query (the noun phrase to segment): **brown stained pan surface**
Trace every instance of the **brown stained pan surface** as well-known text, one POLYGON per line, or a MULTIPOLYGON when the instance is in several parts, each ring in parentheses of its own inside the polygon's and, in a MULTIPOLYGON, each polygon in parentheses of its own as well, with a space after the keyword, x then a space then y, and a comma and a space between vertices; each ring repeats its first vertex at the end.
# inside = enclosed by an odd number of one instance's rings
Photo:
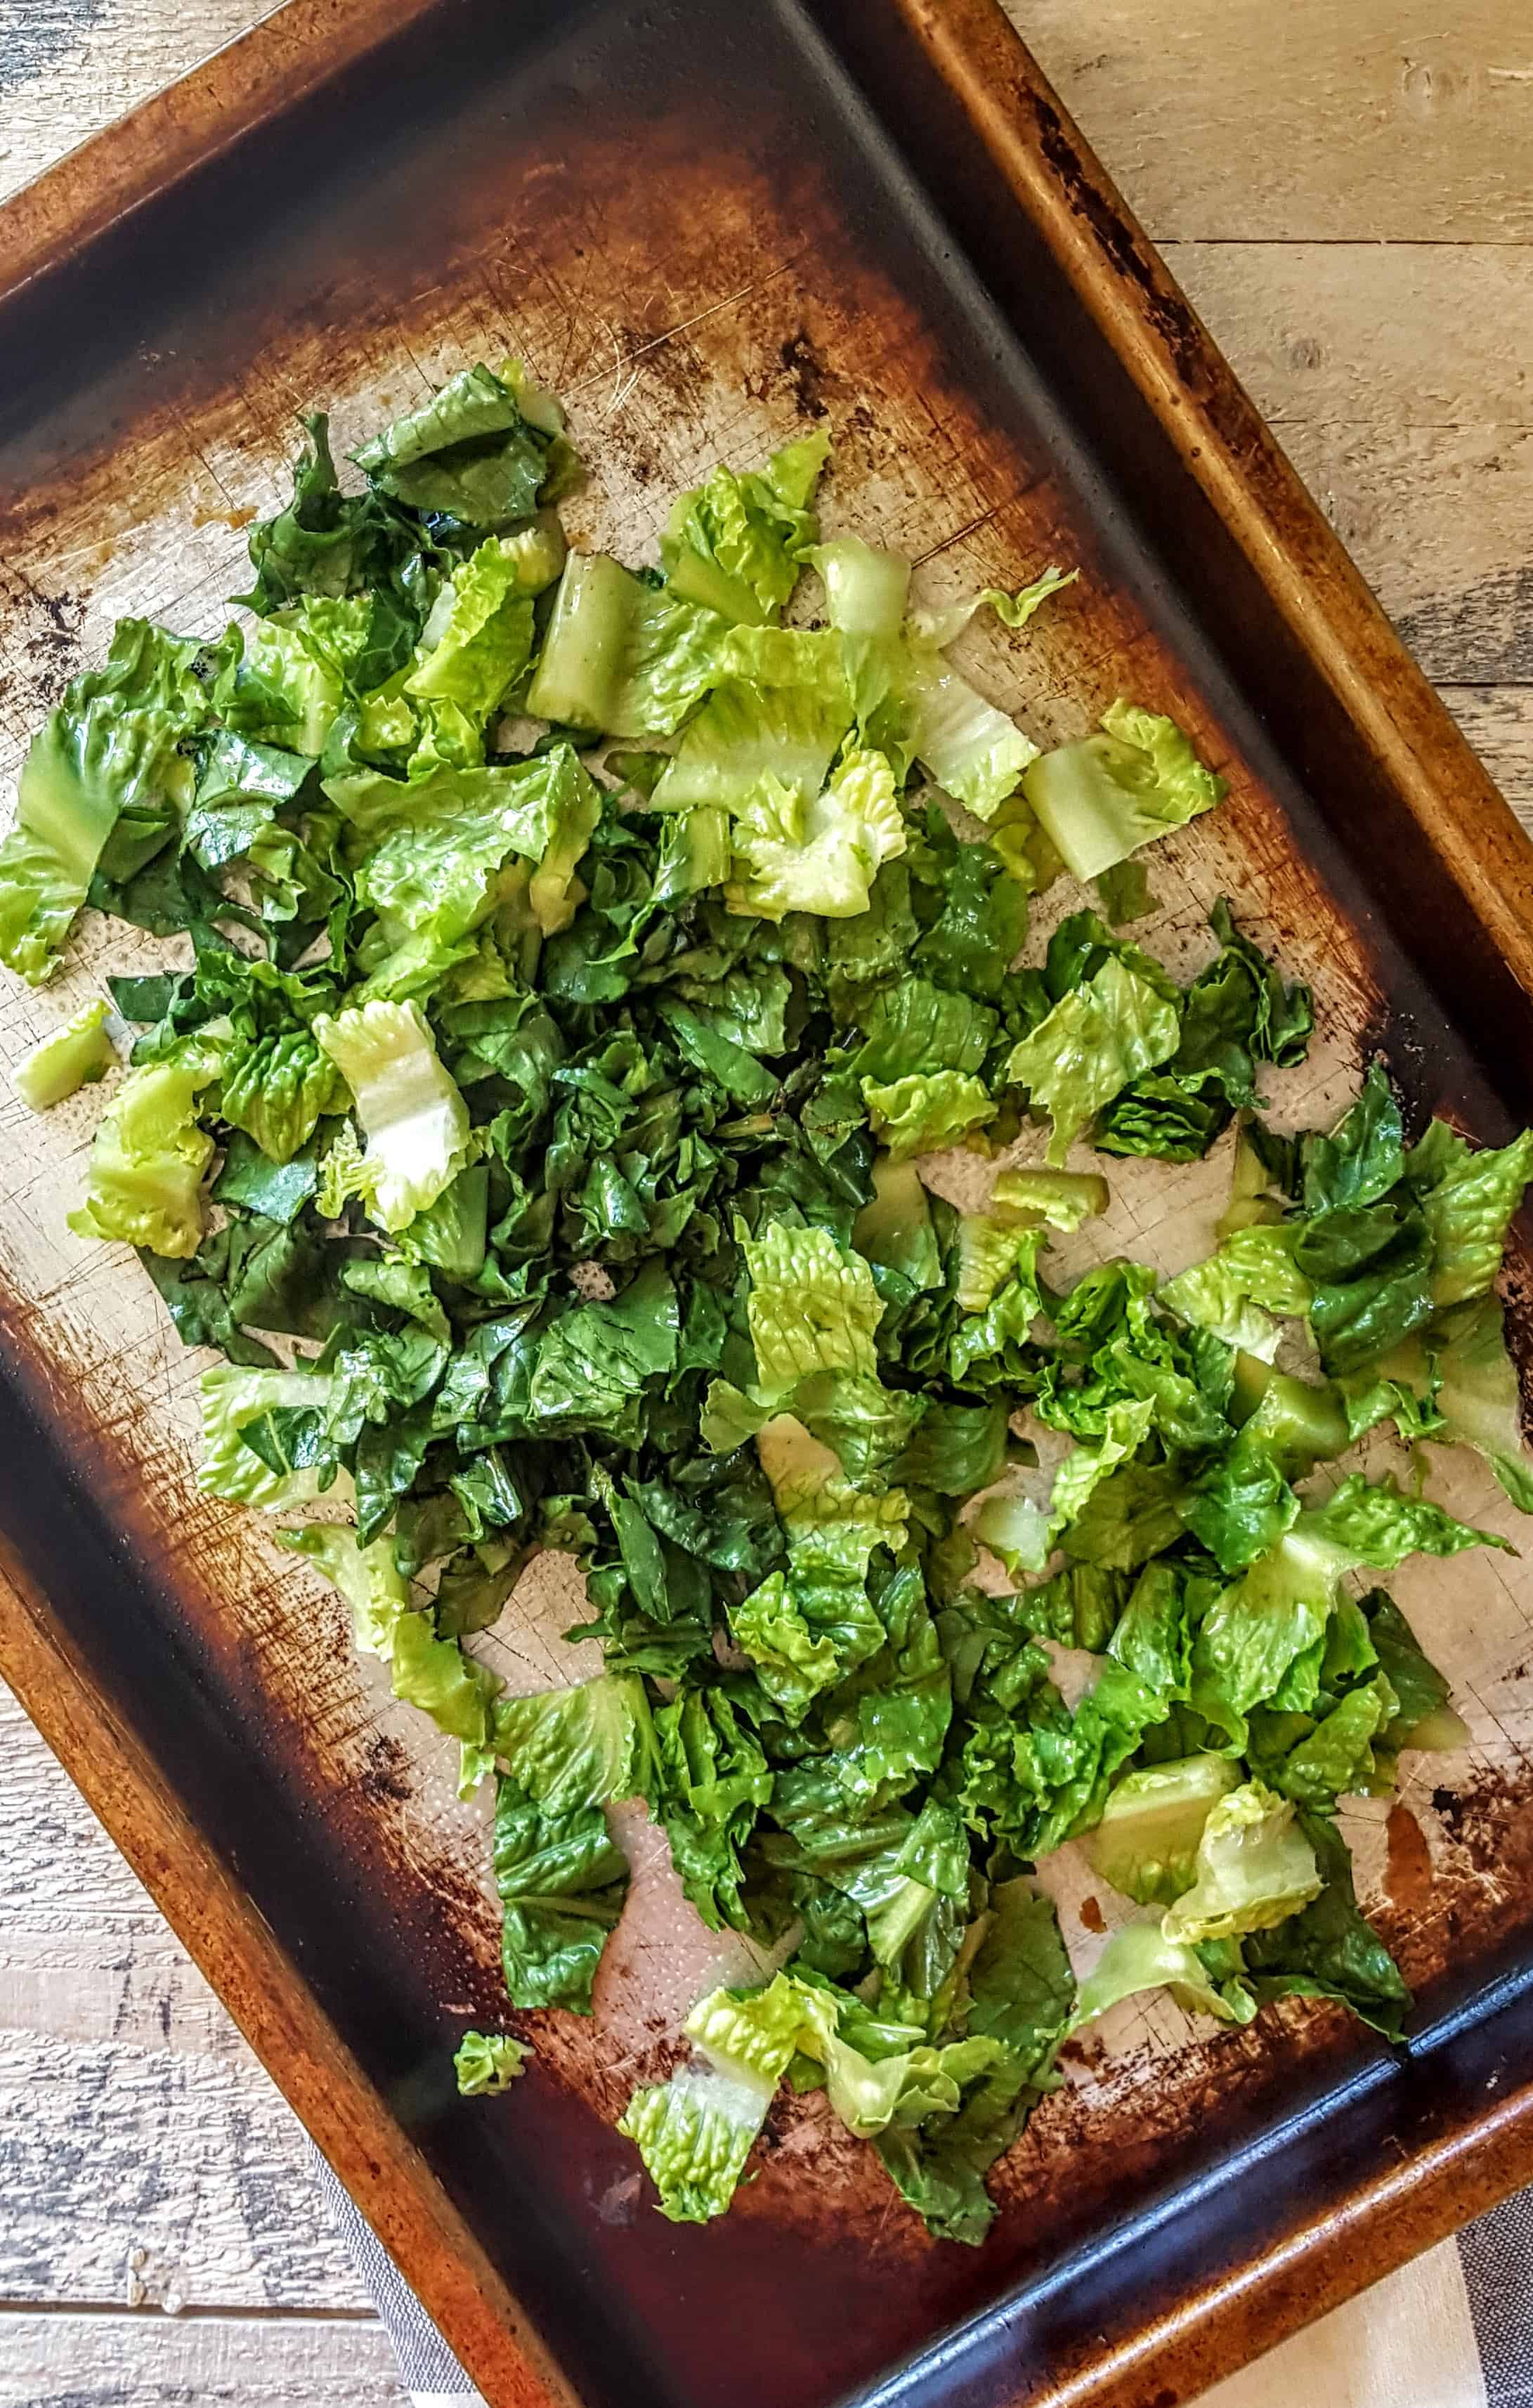
MULTIPOLYGON (((1069 559, 1084 575, 1025 646, 981 642, 973 668, 1046 739, 1077 733, 1117 691, 1173 710, 1233 781, 1229 805, 1165 849, 1157 948, 1196 958, 1207 905, 1227 891, 1254 936, 1315 985, 1325 1044, 1293 1111, 1334 1104, 1381 1041, 1411 1103, 1497 1140, 1526 1107, 1529 1009, 1488 1050, 1474 980, 1433 988, 1430 935, 1393 891, 1390 826, 1361 846, 1334 763, 1239 701, 1196 609, 1198 558, 1151 544, 1065 410, 1064 303, 1010 330, 792 7, 492 7, 445 0, 376 68, 361 67, 251 136, 236 154, 0 309, 0 759, 126 608, 212 631, 242 577, 242 526, 271 507, 297 408, 330 406, 345 442, 466 360, 515 351, 566 394, 594 482, 568 512, 577 538, 648 557, 670 495, 721 455, 740 466, 808 423, 836 438, 826 519, 914 552, 933 599, 1069 559)), ((89 1116, 64 1125, 41 1169, 19 1158, 0 1217, 0 1323, 13 1443, 0 1475, 4 1552, 43 1591, 93 1682, 156 1759, 593 2408, 809 2408, 841 2398, 1077 2248, 1089 2253, 1158 2199, 1182 2198, 1183 2222, 1135 2238, 1135 2305, 1082 2272, 1064 2308, 1044 2289, 911 2401, 1046 2400, 1132 2315, 1147 2326, 1245 2252, 1280 2248, 1311 2187, 1345 2202, 1393 2153, 1436 2148, 1511 2090, 1504 2045, 1453 2080, 1401 2086, 1380 2048, 1330 2012, 1286 2008, 1234 2039, 1143 2048, 1110 2067, 1085 2048, 997 2178, 1002 2216, 982 2253, 932 2244, 813 2100, 780 2108, 735 2214, 707 2232, 667 2227, 644 2202, 610 2115, 674 2055, 675 2014, 655 2009, 623 2027, 540 2018, 538 2064, 507 2102, 460 2106, 446 2061, 464 2022, 498 2014, 483 1835, 401 1713, 356 1669, 335 1601, 189 1483, 189 1367, 135 1266, 56 1240, 89 1116), (1287 2129, 1297 2186, 1254 2175, 1237 2214, 1197 2212, 1193 2188, 1220 2157, 1287 2129), (1308 2138, 1297 2111, 1352 2084, 1308 2138)), ((1490 1635, 1464 1667, 1479 1754, 1411 1789, 1404 1823, 1377 1830, 1385 1926, 1430 2003, 1458 1994, 1533 1915, 1526 1597, 1487 1574, 1470 1599, 1490 1635)), ((1173 2386, 1071 2395, 1168 2402, 1218 2368, 1188 2342, 1173 2386)), ((1138 290, 1138 251, 1109 208, 1099 231, 1138 290)), ((1290 2324, 1337 2276, 1288 2274, 1290 2324)), ((978 269, 1004 287, 1011 234, 1001 222, 978 269)), ((1173 311, 1160 333, 1193 377, 1197 341, 1173 311)), ((555 1659, 528 1642, 524 1684, 555 1677, 555 1659)), ((1264 2336, 1259 2318, 1219 2345, 1249 2355, 1264 2336)), ((87 937, 80 977, 118 954, 87 937)), ((9 1051, 37 1024, 22 1007, 4 1033, 9 1051)), ((1093 225, 1106 205, 1070 185, 1093 225)))

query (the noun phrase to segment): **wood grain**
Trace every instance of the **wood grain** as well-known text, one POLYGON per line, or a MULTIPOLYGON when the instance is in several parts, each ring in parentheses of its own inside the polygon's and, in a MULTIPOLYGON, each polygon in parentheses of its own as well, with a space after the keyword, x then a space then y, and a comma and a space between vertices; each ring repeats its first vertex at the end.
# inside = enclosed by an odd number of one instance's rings
POLYGON ((196 2306, 367 2308, 369 2303, 343 2244, 315 2210, 305 2145, 295 2120, 116 1850, 9 1696, 0 1697, 5 1846, 0 1855, 0 2133, 5 2134, 0 2226, 0 2300, 97 2304, 123 2299, 132 2251, 144 2253, 136 2271, 147 2291, 196 2306))
MULTIPOLYGON (((1533 824, 1533 454, 1526 340, 1533 284, 1533 30, 1508 0, 1451 0, 1431 10, 1398 0, 1297 0, 1276 23, 1261 0, 1110 0, 1083 16, 1072 0, 1009 0, 1015 17, 1188 290, 1504 791, 1533 824)), ((355 2277, 316 2216, 297 2129, 189 1963, 39 1742, 12 1708, 0 1726, 0 2297, 88 2302, 114 2296, 129 2246, 142 2245, 208 2307, 355 2303, 355 2277), (165 2169, 163 2190, 146 2198, 148 2161, 165 2169), (47 2136, 73 2132, 100 2145, 50 2146, 47 2136)), ((0 2318, 0 2401, 44 2408, 139 2408, 163 2401, 398 2401, 391 2357, 375 2327, 279 2319, 11 2314, 0 2318)), ((1 194, 262 13, 243 0, 0 0, 0 46, 8 87, 0 139, 1 194)))
POLYGON ((1526 243, 1533 235, 1533 181, 1526 171, 1533 131, 1533 21, 1517 0, 1290 0, 1275 10, 1252 0, 1103 0, 1085 9, 1075 0, 1005 0, 1010 14, 1158 241, 1526 243))

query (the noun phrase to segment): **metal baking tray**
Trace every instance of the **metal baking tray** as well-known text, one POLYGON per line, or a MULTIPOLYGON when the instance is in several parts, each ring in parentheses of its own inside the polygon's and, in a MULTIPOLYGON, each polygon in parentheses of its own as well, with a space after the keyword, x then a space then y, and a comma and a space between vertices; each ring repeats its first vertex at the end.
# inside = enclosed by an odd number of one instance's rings
MULTIPOLYGON (((595 478, 574 509, 582 538, 642 557, 670 494, 720 455, 743 465, 809 421, 837 438, 826 519, 914 551, 932 598, 1070 559, 1083 579, 1024 646, 977 640, 972 670, 1046 738, 1073 733, 1119 689, 1174 712, 1233 781, 1229 803, 1157 851, 1158 946, 1190 950, 1218 892, 1316 993, 1326 1041, 1306 1101, 1335 1100, 1381 1048, 1414 1113, 1440 1107, 1489 1143, 1533 1115, 1533 854, 994 0, 294 0, 0 209, 0 756, 11 761, 62 682, 127 609, 211 633, 242 579, 243 526, 272 507, 298 407, 328 405, 344 443, 469 358, 516 350, 566 395, 595 478)), ((334 1600, 190 1478, 195 1357, 185 1355, 132 1259, 63 1234, 93 1113, 85 1098, 37 1124, 5 1113, 0 1254, 0 1666, 494 2404, 615 2408, 1170 2407, 1533 2175, 1533 1580, 1510 1559, 1469 1557, 1402 1589, 1472 1729, 1460 1756, 1412 1761, 1401 1821, 1354 1818, 1360 1870, 1421 2000, 1408 2047, 1393 2054, 1326 2008, 1291 2004, 1211 2044, 1153 2009, 1111 2057, 1080 2053, 999 2173, 996 2231, 978 2253, 931 2242, 808 2100, 775 2118, 758 2176, 719 2226, 678 2229, 652 2213, 611 2116, 665 2050, 686 2001, 640 1880, 592 2025, 544 2017, 535 2068, 504 2101, 457 2101, 448 2055, 466 2016, 496 2014, 496 1930, 478 1810, 454 1800, 436 1752, 349 1651, 334 1600)), ((15 1054, 107 957, 97 932, 57 991, 0 998, 0 1052, 15 1054)), ((1169 1255, 1209 1200, 1196 1174, 1169 1173, 1137 1243, 1169 1255)), ((501 1653, 523 1686, 560 1676, 534 1599, 501 1653)), ((1510 1256, 1513 1342, 1529 1338, 1527 1229, 1510 1256)), ((1503 1510, 1468 1474, 1443 1500, 1493 1522, 1503 1510)))

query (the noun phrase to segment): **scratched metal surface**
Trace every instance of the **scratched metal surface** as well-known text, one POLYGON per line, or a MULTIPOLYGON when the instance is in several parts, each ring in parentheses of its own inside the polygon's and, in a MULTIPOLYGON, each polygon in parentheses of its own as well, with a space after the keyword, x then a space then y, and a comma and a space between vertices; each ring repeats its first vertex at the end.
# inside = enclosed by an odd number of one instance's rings
MULTIPOLYGON (((915 554, 917 596, 932 603, 1068 558, 1083 577, 1022 639, 973 630, 964 665, 1045 742, 1081 733, 1118 691, 1173 712, 1232 781, 1226 807, 1155 849, 1156 918, 1137 934, 1182 968, 1206 957, 1208 905, 1229 893, 1252 936, 1314 986, 1323 1038, 1309 1067, 1272 1079, 1279 1120, 1324 1119, 1381 1041, 1420 1104, 1441 1103, 1487 1140, 1505 1133, 1499 1105, 1337 867, 1315 813, 1257 774, 1248 730, 1213 709, 1193 655, 1048 418, 1030 371, 934 246, 912 195, 847 117, 788 13, 766 7, 703 51, 675 42, 663 7, 423 90, 413 112, 370 129, 365 155, 322 126, 276 199, 164 234, 121 324, 92 331, 40 414, 13 423, 0 452, 0 770, 13 770, 34 724, 126 609, 211 636, 243 577, 243 528, 279 501, 297 407, 330 408, 339 452, 468 359, 515 351, 565 395, 592 481, 566 514, 576 542, 651 559, 670 495, 720 457, 742 466, 812 422, 836 438, 824 519, 915 554)), ((356 1906, 314 1973, 495 2247, 519 2246, 509 2202, 536 2148, 540 2210, 594 2273, 610 2274, 655 2397, 776 2408, 833 2398, 1183 2163, 1213 2118, 1231 2134, 1368 2052, 1340 2018, 1296 2007, 1208 2042, 1168 2005, 1125 2011, 1082 2050, 1001 2172, 998 2236, 981 2257, 932 2245, 814 2100, 775 2114, 757 2180, 717 2232, 674 2232, 646 2206, 630 2154, 598 2124, 674 2057, 678 2021, 709 1975, 739 1961, 688 1921, 650 1833, 631 1832, 639 1880, 600 1979, 595 2024, 537 2017, 538 2072, 495 2117, 461 2121, 442 2092, 441 2043, 467 2013, 494 2013, 496 1937, 482 1808, 454 1799, 444 1749, 352 1653, 333 1595, 275 1550, 259 1522, 195 1494, 196 1374, 132 1256, 67 1235, 99 1095, 32 1120, 8 1098, 0 1108, 0 1315, 12 1363, 97 1491, 110 1495, 152 1597, 143 1660, 162 1650, 239 1752, 251 1827, 279 1797, 311 1851, 292 1884, 356 1906), (705 2359, 724 2318, 745 2344, 727 2379, 705 2359), (788 2332, 775 2310, 787 2273, 802 2305, 788 2332)), ((1413 1979, 1461 1968, 1529 1911, 1530 1577, 1517 1560, 1483 1554, 1400 1574, 1396 1591, 1453 1681, 1472 1741, 1458 1756, 1406 1759, 1403 1814, 1364 1804, 1348 1819, 1367 1892, 1413 1979)), ((1095 1244, 1175 1269, 1208 1249, 1226 1175, 1224 1160, 1184 1170, 1124 1164, 1095 1244)), ((558 1638, 579 1606, 565 1565, 537 1567, 482 1654, 519 1688, 589 1670, 558 1638)), ((174 951, 92 922, 54 988, 0 996, 0 1057, 10 1061, 103 976, 174 951)), ((1047 1870, 1078 1967, 1090 1964, 1102 1899, 1067 1855, 1047 1870)), ((1430 1492, 1462 1514, 1515 1536, 1516 1518, 1487 1477, 1439 1459, 1430 1492)), ((273 1879, 251 1838, 251 1885, 273 1879)))

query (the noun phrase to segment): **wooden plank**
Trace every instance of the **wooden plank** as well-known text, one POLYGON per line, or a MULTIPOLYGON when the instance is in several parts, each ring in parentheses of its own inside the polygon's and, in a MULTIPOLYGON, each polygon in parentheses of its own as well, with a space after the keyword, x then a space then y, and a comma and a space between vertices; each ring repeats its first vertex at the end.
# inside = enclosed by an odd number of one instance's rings
POLYGON ((1526 827, 1533 834, 1533 687, 1443 685, 1439 691, 1526 827))
POLYGON ((178 0, 28 0, 0 16, 0 89, 7 93, 4 125, 0 132, 0 198, 19 189, 73 146, 176 79, 202 57, 245 30, 273 5, 273 0, 197 0, 193 8, 178 0))
POLYGON ((1533 247, 1182 243, 1167 246, 1167 259, 1428 674, 1441 683, 1533 683, 1533 390, 1526 331, 1533 322, 1533 247))
POLYGON ((306 2141, 294 2118, 126 1865, 8 1694, 0 1690, 0 2300, 103 2303, 124 2298, 130 2251, 143 2253, 136 2272, 150 2297, 194 2305, 366 2308, 367 2296, 315 2192, 306 2141))
POLYGON ((1086 9, 1075 0, 1004 0, 1010 13, 1156 240, 1524 242, 1533 235, 1533 21, 1526 7, 1497 0, 1289 0, 1277 16, 1258 0, 1102 0, 1086 9))
POLYGON ((0 2408, 198 2408, 216 2401, 221 2408, 408 2408, 387 2334, 375 2320, 184 2316, 171 2321, 159 2312, 99 2315, 0 2312, 0 2408))

